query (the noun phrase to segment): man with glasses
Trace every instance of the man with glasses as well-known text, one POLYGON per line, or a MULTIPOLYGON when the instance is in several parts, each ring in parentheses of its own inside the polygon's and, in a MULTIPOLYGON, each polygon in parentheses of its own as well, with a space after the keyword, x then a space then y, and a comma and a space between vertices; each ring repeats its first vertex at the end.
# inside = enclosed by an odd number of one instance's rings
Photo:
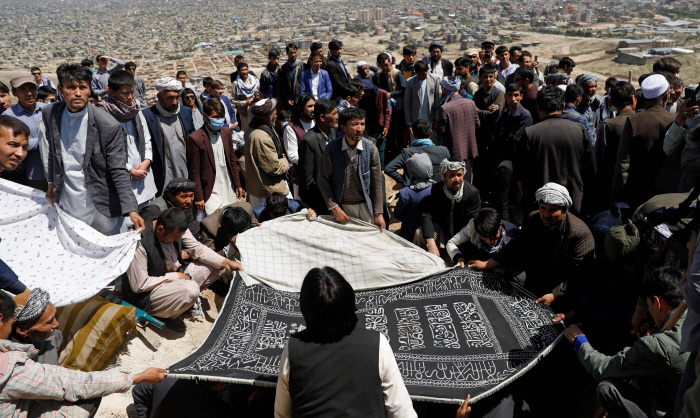
POLYGON ((41 87, 46 86, 51 88, 56 89, 56 85, 47 77, 49 76, 43 76, 40 67, 32 67, 30 71, 32 75, 35 79, 37 84, 37 87, 41 87))
POLYGON ((92 93, 99 96, 105 96, 105 88, 107 88, 109 76, 113 73, 122 69, 125 67, 125 63, 119 59, 100 54, 96 58, 98 69, 93 74, 93 78, 91 84, 92 93), (116 65, 108 70, 107 67, 108 61, 113 61, 116 65))
POLYGON ((146 89, 145 82, 143 78, 135 74, 136 69, 137 65, 131 61, 124 64, 124 70, 131 74, 134 78, 135 82, 134 98, 138 101, 142 110, 148 108, 146 97, 146 89))

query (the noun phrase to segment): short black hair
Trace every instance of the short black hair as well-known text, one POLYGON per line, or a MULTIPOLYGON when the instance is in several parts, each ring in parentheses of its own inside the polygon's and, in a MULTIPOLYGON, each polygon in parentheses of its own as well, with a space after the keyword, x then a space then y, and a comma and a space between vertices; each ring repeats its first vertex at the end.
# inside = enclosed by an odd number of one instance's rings
POLYGON ((242 68, 249 68, 249 66, 246 62, 242 61, 237 64, 236 63, 236 68, 239 73, 242 68))
POLYGON ((329 42, 328 47, 329 50, 333 50, 333 51, 341 49, 343 46, 343 42, 337 39, 333 39, 333 40, 329 42))
POLYGON ((316 58, 321 58, 321 60, 323 59, 323 55, 317 52, 311 52, 309 58, 310 61, 312 61, 316 58))
POLYGON ((249 229, 251 222, 251 216, 241 207, 229 207, 223 210, 221 217, 221 225, 231 237, 235 236, 249 229))
POLYGON ((413 45, 407 45, 403 47, 402 51, 402 55, 412 55, 417 54, 417 48, 413 45))
POLYGON ((55 96, 56 91, 57 90, 49 86, 42 86, 38 88, 37 99, 40 100, 45 100, 49 95, 54 94, 55 96))
POLYGON ((203 113, 209 116, 212 111, 215 111, 224 118, 225 112, 225 108, 222 102, 219 98, 211 98, 202 103, 202 109, 203 113))
POLYGON ((469 67, 472 65, 472 61, 469 58, 465 57, 460 57, 455 60, 454 65, 457 66, 468 68, 469 67))
POLYGON ((537 95, 537 104, 539 109, 545 112, 550 113, 562 110, 564 103, 564 99, 565 93, 557 87, 552 85, 547 85, 540 90, 537 95))
POLYGON ((628 106, 632 104, 632 99, 635 94, 635 90, 634 86, 630 83, 626 81, 619 81, 610 89, 610 95, 613 106, 621 108, 628 106))
POLYGON ((495 67, 494 66, 485 64, 479 70, 479 77, 480 77, 485 74, 496 74, 497 71, 495 67))
POLYGON ((661 297, 670 307, 677 308, 683 300, 682 294, 679 288, 679 283, 683 275, 679 269, 671 267, 662 267, 653 270, 642 282, 639 292, 640 297, 645 298, 651 298, 655 296, 661 297))
POLYGON ((90 85, 92 78, 92 73, 88 69, 81 65, 75 64, 71 64, 66 67, 64 71, 60 74, 59 85, 65 86, 67 84, 73 82, 79 83, 83 81, 88 83, 90 85))
POLYGON ((508 52, 508 47, 502 45, 497 48, 496 47, 495 54, 497 55, 506 52, 508 52))
POLYGON ((509 54, 513 54, 513 52, 517 51, 522 52, 522 47, 520 46, 511 46, 509 50, 509 54))
POLYGON ((519 75, 524 79, 528 79, 529 83, 533 83, 535 78, 535 74, 532 68, 528 67, 520 67, 516 69, 515 74, 519 75))
POLYGON ((517 91, 522 94, 523 91, 522 86, 516 83, 512 83, 506 86, 506 94, 517 91))
POLYGON ((649 73, 647 74, 643 74, 638 77, 638 83, 641 87, 641 85, 645 79, 652 75, 653 74, 649 73))
POLYGON ((187 72, 184 70, 180 70, 176 72, 176 78, 175 76, 176 80, 180 75, 183 75, 187 77, 187 72))
POLYGON ((183 231, 187 230, 188 226, 187 216, 185 212, 181 209, 177 207, 170 207, 161 212, 156 221, 156 226, 164 226, 165 231, 169 232, 174 230, 183 231))
POLYGON ((41 71, 41 69, 39 68, 40 67, 34 66, 30 68, 30 72, 39 71, 41 71))
POLYGON ((522 57, 530 57, 531 59, 533 58, 531 52, 527 51, 528 50, 523 50, 521 55, 518 60, 522 62, 524 58, 522 57))
POLYGON ((377 57, 377 64, 380 65, 387 61, 390 61, 391 59, 391 58, 388 54, 384 53, 380 53, 377 57))
POLYGON ((342 111, 339 116, 339 124, 345 126, 349 122, 353 120, 361 120, 366 118, 365 110, 353 107, 351 107, 342 111))
POLYGON ((184 88, 181 92, 181 97, 183 97, 189 94, 194 94, 196 99, 196 93, 190 88, 184 88))
POLYGON ((273 48, 268 51, 268 59, 279 57, 281 56, 280 52, 277 48, 273 48))
POLYGON ((111 74, 108 79, 108 86, 110 90, 116 92, 122 87, 126 86, 131 87, 135 85, 135 80, 133 76, 128 72, 124 70, 120 70, 111 74))
POLYGON ((556 66, 559 68, 564 68, 564 66, 570 66, 575 67, 576 64, 575 63, 573 59, 569 57, 565 57, 560 60, 558 65, 556 66))
POLYGON ((16 308, 16 304, 10 295, 4 291, 0 291, 0 313, 2 316, 2 323, 7 323, 10 318, 14 318, 14 313, 16 308))
POLYGON ((288 43, 285 48, 286 52, 288 52, 293 49, 296 50, 298 50, 299 49, 297 44, 293 43, 288 43))
POLYGON ((56 70, 55 72, 59 81, 59 85, 60 84, 60 80, 65 69, 69 67, 70 64, 66 63, 62 63, 64 64, 59 65, 56 70))
POLYGON ((277 119, 281 121, 288 120, 292 118, 293 116, 292 112, 288 110, 284 109, 285 110, 280 110, 277 115, 277 119))
POLYGON ((680 78, 671 77, 670 85, 672 89, 676 89, 683 88, 684 86, 684 81, 680 78))
POLYGON ((315 52, 319 49, 323 47, 322 43, 318 42, 312 42, 310 46, 310 50, 311 52, 315 52))
POLYGON ((221 81, 217 80, 213 80, 210 85, 211 88, 216 89, 217 89, 224 86, 224 85, 221 81))
POLYGON ((267 196, 266 201, 266 210, 270 213, 272 218, 276 218, 287 215, 288 209, 288 198, 284 195, 278 192, 274 192, 267 196))
POLYGON ((605 84, 605 88, 611 88, 616 84, 618 80, 614 77, 610 77, 606 79, 605 84))
POLYGON ((28 126, 24 122, 19 119, 9 116, 4 115, 0 115, 0 127, 4 127, 8 129, 12 132, 13 136, 25 136, 28 140, 30 136, 30 130, 28 126))
POLYGON ((126 62, 124 66, 124 69, 127 70, 131 68, 137 68, 137 66, 135 62, 131 61, 127 62, 126 62))
POLYGON ((423 119, 419 119, 414 122, 412 126, 414 137, 417 139, 421 139, 428 138, 431 132, 431 128, 430 124, 427 120, 423 119))
POLYGON ((682 65, 680 61, 674 58, 670 57, 665 57, 658 60, 654 63, 652 68, 654 72, 667 72, 671 74, 675 74, 680 72, 680 69, 682 65))
POLYGON ((9 94, 10 92, 9 88, 4 83, 0 81, 0 92, 9 94))
POLYGON ((320 343, 337 342, 354 330, 358 321, 356 313, 355 294, 352 287, 336 269, 327 266, 320 268, 315 268, 309 271, 305 277, 301 287, 299 303, 301 312, 304 318, 307 327, 304 331, 313 342, 320 343))
POLYGON ((477 234, 484 238, 492 239, 497 237, 501 222, 501 217, 498 211, 495 209, 487 207, 480 210, 474 218, 474 227, 477 234))
POLYGON ((425 61, 419 60, 414 64, 414 68, 416 72, 420 72, 423 73, 428 71, 429 70, 429 66, 428 65, 425 61))
POLYGON ((565 103, 570 104, 574 103, 583 96, 583 88, 576 84, 572 84, 567 86, 565 93, 565 103))
POLYGON ((214 79, 211 77, 204 77, 202 83, 204 87, 209 86, 214 82, 214 79))
POLYGON ((314 118, 317 124, 320 122, 320 115, 327 116, 336 108, 336 104, 333 100, 329 99, 320 99, 316 101, 314 108, 314 118))
POLYGON ((105 56, 102 54, 98 54, 96 57, 95 61, 99 61, 101 57, 105 56))
POLYGON ((86 67, 92 67, 94 64, 95 63, 91 60, 89 59, 85 59, 83 60, 82 60, 80 65, 86 67))

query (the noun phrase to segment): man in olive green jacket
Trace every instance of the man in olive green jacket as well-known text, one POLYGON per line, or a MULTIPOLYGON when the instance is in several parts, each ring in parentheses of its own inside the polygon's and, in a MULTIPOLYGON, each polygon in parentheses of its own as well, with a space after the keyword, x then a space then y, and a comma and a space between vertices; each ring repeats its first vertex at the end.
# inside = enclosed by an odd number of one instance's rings
POLYGON ((610 417, 657 417, 672 416, 676 394, 684 368, 688 358, 688 353, 680 353, 681 328, 685 314, 668 330, 662 330, 683 299, 678 286, 682 273, 676 269, 662 268, 653 272, 644 282, 640 291, 640 296, 646 299, 650 315, 658 330, 640 338, 633 346, 626 348, 614 356, 607 356, 595 350, 577 325, 571 325, 565 332, 565 337, 572 343, 579 359, 586 371, 600 381, 597 388, 597 398, 610 417), (622 379, 631 379, 629 384, 622 379))

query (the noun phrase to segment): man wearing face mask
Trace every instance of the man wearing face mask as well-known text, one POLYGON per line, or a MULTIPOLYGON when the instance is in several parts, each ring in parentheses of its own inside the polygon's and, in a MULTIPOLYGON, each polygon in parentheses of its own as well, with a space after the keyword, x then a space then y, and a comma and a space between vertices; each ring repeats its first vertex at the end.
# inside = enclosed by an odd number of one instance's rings
POLYGON ((205 125, 187 137, 186 148, 189 179, 195 183, 195 204, 198 210, 204 210, 208 215, 217 210, 234 202, 244 194, 240 183, 238 162, 232 145, 231 130, 226 126, 224 105, 219 99, 213 98, 206 101, 203 106, 205 125))

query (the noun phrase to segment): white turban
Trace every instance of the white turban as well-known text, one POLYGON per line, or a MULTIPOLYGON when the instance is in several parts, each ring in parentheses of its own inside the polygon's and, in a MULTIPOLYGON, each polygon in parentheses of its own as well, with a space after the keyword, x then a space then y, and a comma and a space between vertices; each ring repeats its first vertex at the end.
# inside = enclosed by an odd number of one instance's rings
POLYGON ((165 76, 157 79, 154 83, 154 87, 158 92, 165 91, 178 91, 178 92, 182 90, 182 83, 174 78, 169 76, 165 76))
POLYGON ((441 82, 442 87, 451 92, 458 92, 461 86, 461 79, 458 77, 453 77, 453 78, 452 82, 448 77, 444 77, 441 82))
POLYGON ((568 191, 564 186, 556 183, 550 182, 537 190, 535 194, 536 202, 541 203, 555 205, 561 207, 566 207, 567 209, 571 207, 573 203, 568 191))

